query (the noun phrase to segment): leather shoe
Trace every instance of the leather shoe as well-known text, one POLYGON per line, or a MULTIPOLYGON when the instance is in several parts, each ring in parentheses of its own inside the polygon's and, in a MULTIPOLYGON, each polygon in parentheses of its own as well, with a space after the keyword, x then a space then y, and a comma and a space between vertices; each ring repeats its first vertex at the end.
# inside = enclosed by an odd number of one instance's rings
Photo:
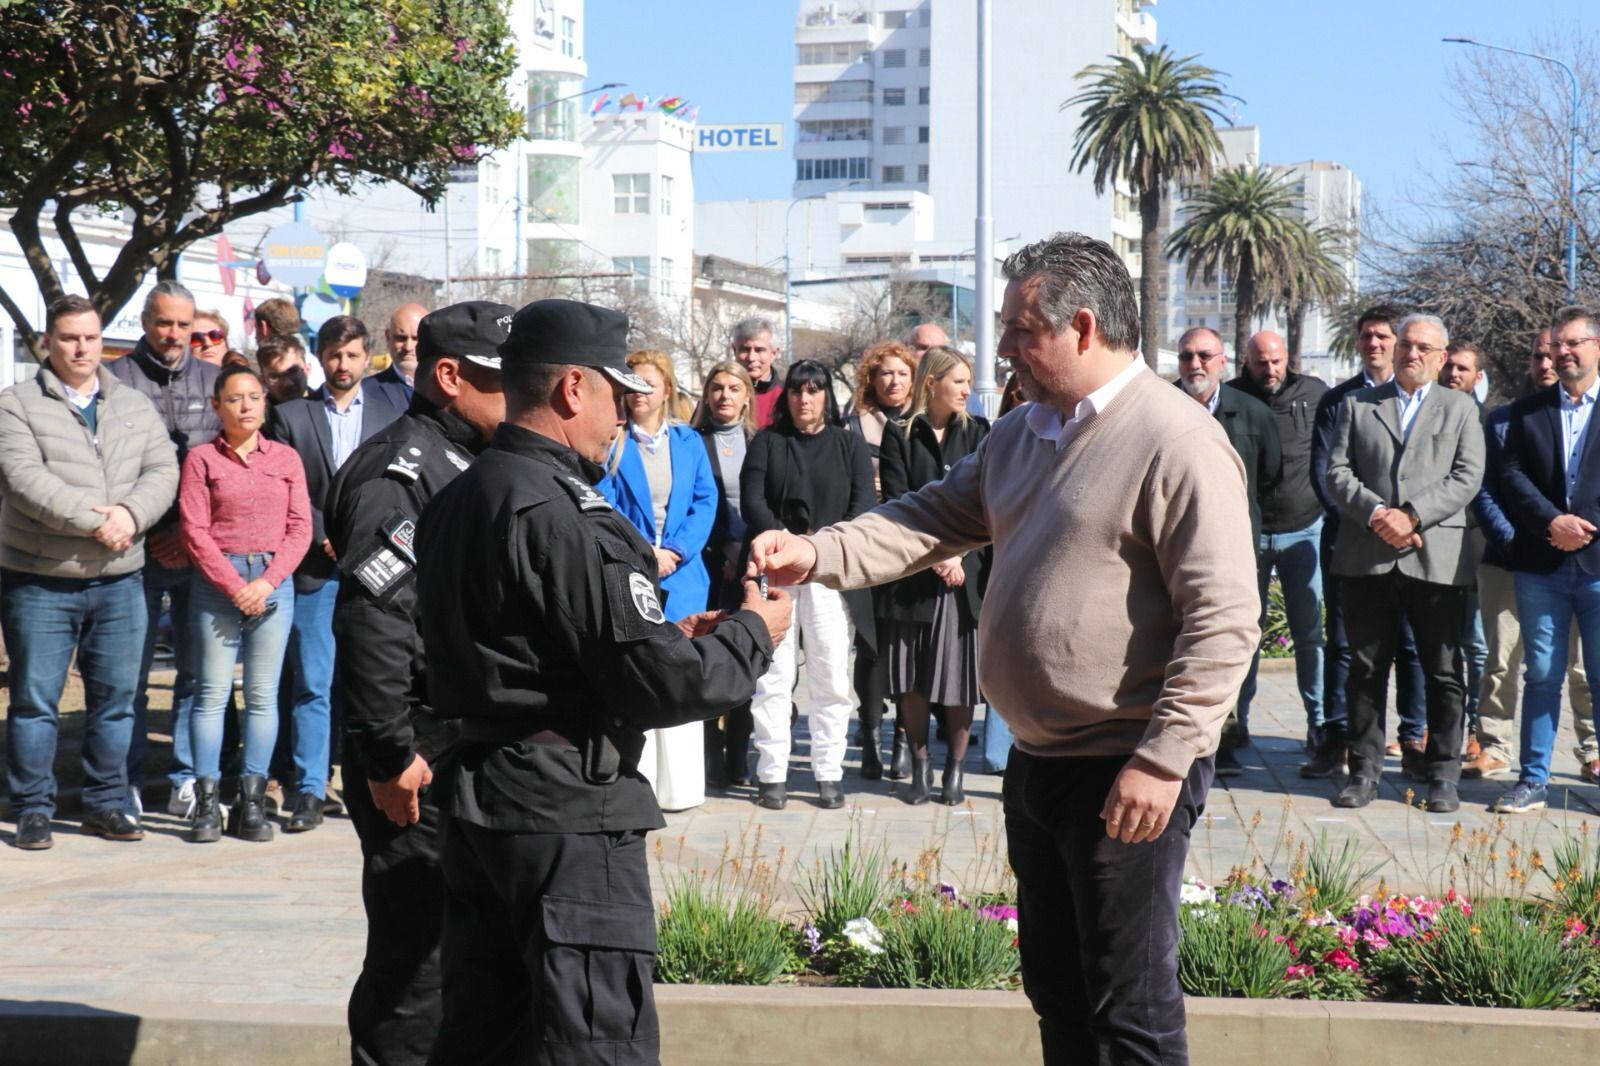
POLYGON ((1365 807, 1376 798, 1378 791, 1378 782, 1356 778, 1340 792, 1333 802, 1336 807, 1352 809, 1365 807))
POLYGON ((758 787, 758 805, 763 808, 773 810, 783 810, 786 805, 786 786, 784 782, 759 782, 758 787))
POLYGON ((1222 745, 1216 752, 1214 762, 1214 776, 1220 778, 1229 778, 1241 776, 1244 770, 1235 753, 1234 749, 1222 745))
POLYGON ((1385 748, 1385 755, 1389 757, 1397 757, 1401 755, 1402 749, 1400 742, 1396 741, 1387 744, 1385 748))
POLYGON ((84 814, 81 829, 86 834, 98 836, 108 840, 127 842, 139 841, 144 838, 144 832, 137 822, 130 817, 120 808, 88 809, 84 814))
POLYGON ((1401 766, 1403 776, 1415 781, 1422 782, 1427 780, 1429 776, 1426 761, 1426 743, 1419 740, 1406 740, 1401 742, 1401 766))
POLYGON ((45 850, 53 847, 53 837, 50 824, 50 817, 42 812, 35 811, 22 814, 18 820, 14 846, 22 850, 45 850))
POLYGON ((1583 781, 1592 784, 1600 783, 1600 759, 1591 759, 1582 761, 1580 769, 1580 774, 1583 781))
POLYGON ((301 793, 296 800, 294 810, 284 828, 286 832, 300 832, 309 831, 319 826, 323 820, 323 799, 311 793, 301 793))
POLYGON ((819 781, 817 784, 819 797, 817 805, 824 809, 838 809, 844 805, 844 795, 841 781, 819 781))
POLYGON ((1327 735, 1313 757, 1299 768, 1299 776, 1307 779, 1324 778, 1345 773, 1347 768, 1347 746, 1341 737, 1327 735))
POLYGON ((860 773, 861 778, 865 780, 878 780, 882 778, 884 769, 876 732, 874 729, 868 743, 862 745, 862 753, 860 773))
POLYGON ((1456 784, 1448 781, 1435 781, 1429 785, 1426 802, 1426 810, 1433 813, 1448 813, 1458 811, 1460 807, 1458 792, 1456 784))
POLYGON ((1502 776, 1511 769, 1508 762, 1495 756, 1488 752, 1480 751, 1476 757, 1464 763, 1461 772, 1462 777, 1474 779, 1483 778, 1492 778, 1502 776))

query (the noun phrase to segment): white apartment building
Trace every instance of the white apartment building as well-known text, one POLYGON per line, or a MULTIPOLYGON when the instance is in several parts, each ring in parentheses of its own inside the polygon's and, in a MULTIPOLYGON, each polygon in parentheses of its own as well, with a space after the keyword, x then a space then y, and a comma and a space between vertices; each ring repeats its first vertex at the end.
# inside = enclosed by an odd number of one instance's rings
POLYGON ((588 124, 582 143, 582 173, 580 197, 585 216, 585 257, 589 266, 628 272, 635 291, 656 297, 669 314, 685 314, 694 266, 694 191, 692 169, 693 124, 653 110, 598 114, 588 124))

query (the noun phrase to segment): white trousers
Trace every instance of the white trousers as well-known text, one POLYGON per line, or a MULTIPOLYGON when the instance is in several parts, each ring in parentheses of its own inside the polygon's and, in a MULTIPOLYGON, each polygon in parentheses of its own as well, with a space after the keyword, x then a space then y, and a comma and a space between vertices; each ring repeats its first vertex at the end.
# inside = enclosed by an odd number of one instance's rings
POLYGON ((818 585, 809 584, 793 587, 794 621, 783 642, 777 647, 769 669, 760 680, 752 705, 754 743, 758 754, 756 776, 762 784, 785 781, 791 744, 790 722, 791 696, 796 680, 796 648, 803 632, 806 653, 805 672, 813 776, 816 781, 842 781, 847 727, 853 709, 850 657, 854 633, 842 594, 818 585))
POLYGON ((681 811, 703 804, 705 797, 703 722, 695 722, 675 727, 645 731, 645 742, 639 761, 639 768, 654 790, 660 807, 666 811, 681 811))

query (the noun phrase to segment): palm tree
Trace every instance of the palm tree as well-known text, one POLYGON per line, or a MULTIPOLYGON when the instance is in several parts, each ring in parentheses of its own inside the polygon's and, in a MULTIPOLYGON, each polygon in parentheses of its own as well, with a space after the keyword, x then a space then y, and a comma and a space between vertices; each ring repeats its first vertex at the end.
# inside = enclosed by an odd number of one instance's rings
POLYGON ((1076 77, 1089 85, 1061 105, 1062 110, 1082 105, 1085 110, 1074 140, 1074 157, 1069 165, 1080 173, 1093 165, 1095 191, 1103 197, 1109 184, 1124 181, 1138 199, 1141 223, 1141 333, 1146 361, 1154 369, 1161 338, 1159 309, 1160 211, 1162 194, 1170 181, 1206 179, 1222 150, 1215 123, 1226 118, 1219 104, 1229 96, 1217 80, 1219 72, 1194 62, 1194 56, 1174 56, 1165 44, 1153 51, 1139 46, 1131 57, 1114 56, 1106 63, 1087 66, 1076 77))
POLYGON ((1168 238, 1168 253, 1186 262, 1188 280, 1214 282, 1220 275, 1233 279, 1235 310, 1235 356, 1241 361, 1251 329, 1252 318, 1268 310, 1274 295, 1272 280, 1294 277, 1301 261, 1313 255, 1317 240, 1301 215, 1299 202, 1283 178, 1268 169, 1242 166, 1219 171, 1209 185, 1199 191, 1186 210, 1186 221, 1168 238))
POLYGON ((1291 368, 1299 371, 1305 318, 1313 307, 1331 308, 1344 301, 1350 289, 1349 279, 1336 258, 1347 244, 1346 234, 1322 226, 1311 231, 1312 245, 1297 259, 1289 277, 1270 279, 1273 292, 1272 304, 1282 314, 1285 324, 1285 337, 1291 368))

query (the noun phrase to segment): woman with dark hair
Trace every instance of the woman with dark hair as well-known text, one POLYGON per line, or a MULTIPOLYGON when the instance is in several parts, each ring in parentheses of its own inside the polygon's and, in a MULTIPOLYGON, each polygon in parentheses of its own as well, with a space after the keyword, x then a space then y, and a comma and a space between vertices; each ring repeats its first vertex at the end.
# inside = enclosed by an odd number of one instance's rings
MULTIPOLYGON (((891 584, 879 601, 881 614, 891 625, 886 647, 890 694, 898 697, 912 758, 911 781, 901 796, 910 804, 928 803, 932 777, 928 741, 930 712, 935 705, 943 708, 948 744, 941 801, 954 806, 964 799, 962 764, 967 748, 974 707, 980 700, 977 670, 977 627, 988 553, 981 550, 933 564, 931 568, 891 584)), ((885 437, 880 467, 885 498, 895 498, 943 478, 955 463, 974 452, 990 428, 985 420, 965 412, 972 379, 970 362, 954 348, 932 347, 920 360, 912 395, 910 418, 894 425, 885 437)))
MULTIPOLYGON (((875 505, 870 458, 859 438, 840 427, 830 372, 816 360, 802 360, 790 368, 772 426, 754 435, 740 477, 740 504, 749 537, 774 528, 805 534, 863 513, 875 505)), ((822 808, 843 806, 843 758, 852 703, 850 678, 851 616, 869 617, 871 599, 863 591, 845 594, 811 584, 794 588, 794 624, 758 685, 752 708, 760 805, 781 810, 786 804, 786 774, 789 755, 791 694, 796 678, 796 645, 804 639, 812 767, 822 808), (865 610, 847 605, 847 597, 864 602, 865 610)))
MULTIPOLYGON (((700 401, 690 423, 702 436, 719 497, 716 518, 703 556, 710 581, 708 608, 733 610, 741 604, 746 524, 740 512, 740 473, 755 426, 753 385, 746 369, 734 360, 715 364, 707 374, 700 401)), ((752 731, 751 707, 747 704, 704 724, 707 784, 717 787, 749 785, 748 747, 752 731)))
POLYGON ((182 537, 194 570, 189 603, 197 666, 196 696, 189 723, 196 775, 196 799, 188 838, 194 842, 216 842, 222 831, 218 793, 224 709, 232 692, 235 664, 243 658, 246 714, 239 796, 228 830, 246 841, 269 841, 274 833, 263 809, 268 767, 278 732, 278 687, 293 618, 293 572, 311 545, 311 511, 303 465, 295 449, 259 435, 267 414, 266 387, 252 367, 228 366, 216 378, 212 402, 223 429, 213 443, 190 450, 183 463, 179 497, 182 537))
MULTIPOLYGON (((857 386, 847 428, 860 437, 870 452, 874 475, 875 503, 885 499, 880 486, 880 453, 885 433, 893 421, 903 417, 910 400, 912 382, 917 363, 916 351, 897 341, 875 344, 864 352, 857 368, 857 386)), ((882 654, 885 644, 883 627, 877 624, 876 602, 883 592, 873 589, 874 621, 858 620, 854 680, 859 706, 862 779, 880 779, 884 772, 880 749, 882 720, 887 693, 886 662, 882 654)), ((889 773, 890 779, 902 779, 910 771, 904 731, 896 717, 889 773)))

